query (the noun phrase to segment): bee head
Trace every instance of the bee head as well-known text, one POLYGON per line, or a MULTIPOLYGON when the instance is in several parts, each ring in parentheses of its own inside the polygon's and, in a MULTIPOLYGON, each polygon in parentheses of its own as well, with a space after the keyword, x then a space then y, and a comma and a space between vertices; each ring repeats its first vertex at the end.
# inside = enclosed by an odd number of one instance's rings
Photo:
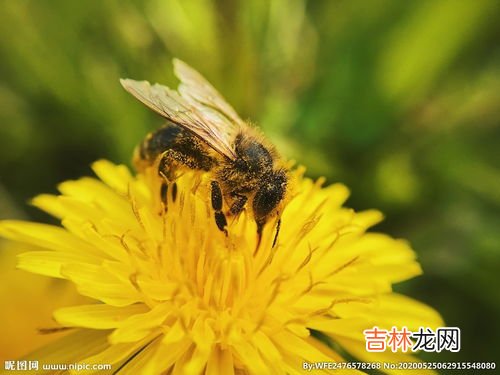
POLYGON ((267 218, 278 206, 285 196, 287 185, 287 176, 285 170, 276 170, 269 174, 262 182, 253 199, 253 210, 257 223, 264 223, 267 218))

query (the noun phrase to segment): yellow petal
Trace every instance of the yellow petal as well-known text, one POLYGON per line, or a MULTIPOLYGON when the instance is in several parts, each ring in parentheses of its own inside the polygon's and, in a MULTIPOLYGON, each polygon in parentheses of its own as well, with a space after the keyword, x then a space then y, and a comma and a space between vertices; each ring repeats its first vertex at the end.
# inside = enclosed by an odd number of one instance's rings
POLYGON ((110 162, 106 160, 100 160, 92 163, 92 168, 99 178, 103 181, 109 186, 118 192, 122 194, 126 194, 128 190, 129 184, 132 180, 132 177, 127 167, 123 165, 115 165, 110 162))
POLYGON ((362 264, 357 267, 357 272, 362 275, 367 275, 367 277, 361 279, 360 283, 365 279, 376 279, 385 280, 391 283, 396 283, 407 280, 422 274, 422 270, 420 264, 415 261, 411 261, 401 264, 386 264, 382 265, 362 264))
POLYGON ((134 355, 153 342, 159 336, 150 335, 141 340, 132 343, 128 343, 111 345, 109 347, 95 355, 90 356, 80 360, 80 363, 112 364, 114 369, 117 369, 130 359, 133 360, 134 355))
POLYGON ((129 212, 130 202, 126 196, 117 194, 109 187, 100 181, 92 178, 85 177, 78 180, 68 181, 59 184, 58 189, 64 195, 71 197, 90 203, 94 203, 98 208, 111 214, 115 212, 129 212))
POLYGON ((212 352, 207 362, 206 375, 219 375, 221 374, 234 375, 234 369, 233 356, 230 350, 223 350, 217 345, 212 352))
POLYGON ((164 372, 172 367, 182 358, 192 345, 192 342, 186 337, 185 337, 174 345, 167 345, 163 343, 160 343, 149 361, 141 370, 140 374, 151 375, 156 375, 164 372))
POLYGON ((113 374, 128 375, 136 375, 140 374, 149 375, 157 375, 161 372, 152 373, 143 370, 150 364, 159 344, 159 339, 156 339, 139 348, 134 354, 123 361, 115 365, 113 374))
POLYGON ((183 370, 184 374, 189 375, 196 375, 200 373, 205 367, 212 351, 210 347, 203 346, 197 345, 194 350, 189 360, 185 365, 183 370))
POLYGON ((77 254, 71 254, 59 252, 45 251, 36 251, 32 252, 28 252, 18 255, 18 262, 17 267, 20 269, 31 272, 57 278, 65 278, 61 273, 61 268, 68 263, 75 264, 82 264, 87 263, 88 258, 77 254))
POLYGON ((97 299, 113 306, 124 306, 133 304, 137 302, 142 302, 142 297, 138 291, 133 287, 131 283, 125 283, 117 274, 108 272, 104 267, 88 264, 82 264, 78 265, 66 264, 61 270, 62 275, 75 283, 80 294, 97 299))
POLYGON ((307 323, 308 327, 315 330, 320 331, 336 338, 340 336, 365 342, 364 341, 363 331, 368 328, 372 328, 369 325, 370 323, 363 319, 352 318, 350 319, 335 319, 323 317, 312 320, 307 323))
POLYGON ((167 280, 152 280, 151 278, 147 279, 142 277, 139 275, 137 282, 141 290, 146 294, 155 300, 162 301, 171 299, 175 292, 179 290, 179 284, 171 282, 167 280))
POLYGON ((275 344, 268 335, 261 331, 257 331, 252 338, 252 342, 254 346, 258 348, 262 356, 266 358, 270 362, 279 363, 282 359, 281 353, 278 349, 275 344))
POLYGON ((330 358, 331 358, 336 362, 345 362, 345 359, 336 352, 330 347, 322 341, 314 337, 309 337, 303 340, 307 341, 306 342, 322 352, 330 358))
POLYGON ((0 221, 0 235, 13 240, 33 245, 42 248, 68 253, 79 254, 80 256, 89 255, 89 261, 93 261, 95 256, 99 256, 99 253, 89 244, 72 235, 62 228, 51 225, 28 222, 12 220, 0 221))
POLYGON ((432 308, 420 302, 405 296, 393 293, 379 296, 375 298, 373 303, 367 304, 338 304, 334 309, 335 313, 344 318, 350 318, 359 317, 373 325, 364 328, 371 328, 375 325, 389 329, 393 326, 400 328, 405 326, 410 330, 418 330, 419 327, 428 327, 434 329, 444 324, 440 315, 432 308))
POLYGON ((91 244, 99 254, 101 259, 117 260, 126 264, 129 260, 129 256, 122 242, 123 238, 119 236, 114 236, 107 234, 102 234, 97 231, 96 226, 89 222, 82 222, 79 220, 66 218, 62 222, 62 224, 65 228, 76 236, 91 244))
POLYGON ((310 344, 305 340, 285 331, 283 331, 272 336, 273 341, 280 347, 282 351, 288 352, 300 358, 302 358, 311 362, 328 362, 335 361, 335 358, 332 358, 322 351, 317 349, 316 347, 310 344))
POLYGON ((384 219, 384 215, 380 211, 376 210, 366 210, 357 213, 353 219, 352 224, 354 225, 358 225, 364 228, 368 228, 374 226, 380 222, 384 219))
POLYGON ((248 370, 250 374, 258 375, 267 373, 269 367, 260 354, 249 342, 243 340, 233 346, 233 351, 238 361, 248 370))
POLYGON ((36 207, 46 212, 55 217, 60 219, 69 215, 70 213, 60 202, 59 197, 57 196, 46 194, 42 194, 35 197, 31 200, 31 204, 36 207))
POLYGON ((121 322, 120 326, 112 333, 109 339, 111 343, 120 343, 137 341, 143 338, 153 331, 158 329, 168 317, 172 310, 172 306, 167 303, 163 303, 144 313, 140 314, 136 314, 121 322))
POLYGON ((149 308, 143 304, 136 304, 122 307, 118 307, 102 304, 96 304, 94 305, 83 305, 58 309, 54 313, 54 317, 57 322, 64 326, 71 327, 81 327, 99 329, 109 329, 119 327, 122 321, 136 314, 141 314, 149 310, 149 308))

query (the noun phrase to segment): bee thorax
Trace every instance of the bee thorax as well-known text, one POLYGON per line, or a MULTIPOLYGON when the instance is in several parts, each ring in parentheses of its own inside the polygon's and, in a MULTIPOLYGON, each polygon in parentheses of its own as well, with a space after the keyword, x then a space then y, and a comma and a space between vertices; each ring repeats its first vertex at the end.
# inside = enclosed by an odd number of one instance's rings
POLYGON ((235 163, 238 169, 242 170, 258 175, 264 174, 270 171, 273 166, 273 158, 270 151, 260 142, 256 138, 245 136, 242 132, 236 137, 235 144, 235 148, 237 156, 235 163))

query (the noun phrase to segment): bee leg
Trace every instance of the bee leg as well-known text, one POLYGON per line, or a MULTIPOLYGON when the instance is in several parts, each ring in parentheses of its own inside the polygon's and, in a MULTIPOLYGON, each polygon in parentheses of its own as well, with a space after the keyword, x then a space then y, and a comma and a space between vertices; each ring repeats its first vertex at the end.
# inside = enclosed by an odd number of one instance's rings
POLYGON ((160 189, 160 194, 162 202, 165 204, 166 207, 167 201, 168 185, 166 182, 162 182, 160 189))
POLYGON ((212 207, 215 211, 214 215, 216 224, 219 230, 223 231, 227 235, 227 221, 225 216, 222 211, 223 203, 222 192, 220 186, 216 181, 211 181, 211 201, 212 207))
POLYGON ((281 224, 281 218, 278 218, 277 224, 276 226, 276 230, 272 245, 272 247, 273 249, 276 244, 280 230, 281 224))
POLYGON ((254 252, 254 254, 257 253, 258 250, 260 246, 262 237, 263 228, 266 221, 262 219, 256 219, 257 229, 257 241, 256 248, 254 252))
POLYGON ((231 206, 229 210, 230 215, 237 215, 242 212, 245 205, 248 199, 246 196, 238 193, 231 193, 231 196, 235 199, 231 206))
POLYGON ((177 197, 177 194, 178 190, 176 182, 174 181, 172 184, 172 188, 171 192, 172 196, 172 201, 175 202, 177 197))
POLYGON ((169 191, 169 187, 171 187, 171 190, 170 190, 172 198, 172 202, 174 202, 175 203, 177 195, 178 190, 177 185, 175 181, 171 182, 162 182, 160 190, 161 200, 166 204, 168 199, 167 194, 169 191))
MULTIPOLYGON (((263 219, 258 219, 256 220, 257 228, 257 234, 258 238, 257 242, 257 246, 256 248, 258 249, 260 245, 262 237, 263 228, 267 220, 263 219)), ((272 248, 274 248, 277 242, 277 241, 281 226, 281 219, 279 218, 277 222, 276 229, 272 245, 272 248)))

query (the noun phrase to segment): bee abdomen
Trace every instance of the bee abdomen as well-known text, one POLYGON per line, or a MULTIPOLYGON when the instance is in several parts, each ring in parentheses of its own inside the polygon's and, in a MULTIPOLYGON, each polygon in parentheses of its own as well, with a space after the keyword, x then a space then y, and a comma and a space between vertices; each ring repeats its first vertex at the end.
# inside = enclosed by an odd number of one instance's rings
POLYGON ((171 179, 175 179, 175 173, 178 168, 185 167, 191 169, 209 171, 217 164, 216 160, 210 155, 208 146, 194 135, 182 128, 172 123, 168 123, 155 131, 147 135, 144 141, 137 147, 134 159, 134 164, 139 171, 159 161, 159 172, 171 179))
POLYGON ((139 154, 141 159, 145 160, 154 161, 160 154, 169 149, 173 148, 179 135, 181 134, 182 130, 178 127, 172 124, 168 124, 163 126, 154 132, 150 133, 143 142, 139 145, 139 154))

